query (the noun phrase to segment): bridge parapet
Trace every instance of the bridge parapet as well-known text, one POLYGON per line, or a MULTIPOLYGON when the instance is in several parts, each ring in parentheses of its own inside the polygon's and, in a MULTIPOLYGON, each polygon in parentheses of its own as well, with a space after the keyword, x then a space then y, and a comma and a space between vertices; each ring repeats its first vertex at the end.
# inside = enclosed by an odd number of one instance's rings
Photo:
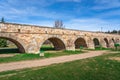
POLYGON ((80 36, 78 35, 87 36, 98 36, 96 37, 100 36, 105 37, 113 36, 114 38, 114 36, 119 37, 119 35, 115 35, 102 33, 95 32, 83 31, 77 30, 63 29, 59 29, 47 27, 40 26, 30 25, 17 24, 9 23, 0 23, 0 32, 7 32, 7 33, 11 32, 16 33, 16 32, 20 33, 33 34, 51 34, 66 35, 76 35, 80 36))

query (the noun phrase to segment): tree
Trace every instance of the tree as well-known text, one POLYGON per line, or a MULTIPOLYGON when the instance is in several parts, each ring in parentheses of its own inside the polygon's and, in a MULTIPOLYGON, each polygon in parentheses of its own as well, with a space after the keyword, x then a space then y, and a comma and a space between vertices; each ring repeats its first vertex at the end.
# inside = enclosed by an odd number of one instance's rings
POLYGON ((108 33, 111 33, 109 30, 108 33))
POLYGON ((116 49, 117 51, 118 49, 118 48, 120 45, 120 44, 117 43, 115 44, 114 45, 116 49))
POLYGON ((120 34, 120 30, 119 29, 118 34, 120 34))
POLYGON ((112 33, 117 33, 117 30, 113 30, 112 33))
POLYGON ((56 28, 64 28, 62 20, 56 20, 54 26, 56 28))
MULTIPOLYGON (((0 47, 7 47, 7 40, 3 39, 0 38, 0 47)), ((4 17, 2 17, 1 20, 2 23, 6 22, 4 21, 4 17)))
POLYGON ((3 39, 0 39, 0 47, 7 47, 7 40, 3 39))
POLYGON ((6 22, 4 21, 4 17, 2 17, 1 20, 2 23, 6 22))
POLYGON ((120 36, 120 30, 111 30, 113 31, 108 31, 104 33, 115 34, 119 34, 120 36))

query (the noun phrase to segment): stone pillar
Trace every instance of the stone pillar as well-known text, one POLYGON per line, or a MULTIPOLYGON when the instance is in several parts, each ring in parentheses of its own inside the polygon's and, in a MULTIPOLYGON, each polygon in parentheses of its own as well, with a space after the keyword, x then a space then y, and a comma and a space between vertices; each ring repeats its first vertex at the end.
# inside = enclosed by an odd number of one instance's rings
POLYGON ((25 48, 26 53, 29 53, 36 54, 40 53, 40 47, 37 45, 40 45, 36 43, 38 42, 34 39, 32 39, 27 45, 26 43, 27 46, 25 48))
POLYGON ((107 48, 106 43, 104 40, 105 39, 100 39, 100 43, 102 47, 107 48))
POLYGON ((75 51, 75 46, 70 46, 72 47, 66 47, 66 50, 71 50, 75 51))
POLYGON ((114 43, 110 43, 109 47, 112 48, 114 48, 114 43))
POLYGON ((109 40, 109 46, 110 48, 114 48, 114 44, 113 40, 109 40))
POLYGON ((70 39, 68 39, 66 43, 66 50, 75 50, 75 47, 74 40, 70 39))
POLYGON ((95 49, 94 44, 89 44, 88 47, 88 49, 95 49))
POLYGON ((88 49, 95 49, 93 40, 92 39, 92 38, 87 37, 86 40, 87 45, 88 49))
POLYGON ((37 54, 41 52, 39 51, 40 49, 35 46, 31 46, 26 49, 26 53, 37 54))

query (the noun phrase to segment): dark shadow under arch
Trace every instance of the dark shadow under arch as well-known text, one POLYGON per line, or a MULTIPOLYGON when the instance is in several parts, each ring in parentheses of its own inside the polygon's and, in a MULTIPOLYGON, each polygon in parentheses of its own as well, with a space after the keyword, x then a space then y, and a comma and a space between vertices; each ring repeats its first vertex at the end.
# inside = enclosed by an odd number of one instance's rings
POLYGON ((108 48, 109 47, 109 43, 107 38, 104 38, 105 44, 106 42, 106 47, 108 48))
POLYGON ((113 43, 115 44, 115 40, 112 38, 113 43))
POLYGON ((25 53, 25 50, 23 46, 21 45, 23 44, 19 44, 21 43, 11 38, 4 37, 0 37, 1 39, 5 39, 10 41, 16 45, 19 51, 19 53, 25 53))
POLYGON ((94 45, 95 48, 100 47, 100 43, 98 39, 96 38, 93 39, 94 45))
POLYGON ((79 38, 73 43, 75 44, 75 48, 78 49, 81 47, 87 48, 87 46, 86 42, 84 38, 79 38))
MULTIPOLYGON (((47 40, 51 42, 54 47, 55 50, 65 50, 65 46, 64 42, 60 39, 56 37, 53 37, 49 38, 45 41, 44 42, 48 41, 47 40)), ((42 45, 43 45, 43 44, 42 43, 42 45)))

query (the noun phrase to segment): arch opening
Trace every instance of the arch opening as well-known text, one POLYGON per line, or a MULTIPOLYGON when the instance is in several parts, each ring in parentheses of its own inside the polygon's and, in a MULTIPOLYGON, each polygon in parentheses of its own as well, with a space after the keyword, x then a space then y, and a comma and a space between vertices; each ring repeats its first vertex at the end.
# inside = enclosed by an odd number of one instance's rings
POLYGON ((86 42, 84 38, 79 38, 75 41, 74 45, 75 43, 75 49, 79 49, 80 47, 87 48, 87 46, 86 42))
POLYGON ((96 38, 93 39, 94 45, 95 49, 96 48, 100 47, 100 43, 98 39, 96 38))
POLYGON ((65 44, 64 43, 61 39, 54 37, 47 39, 42 45, 40 49, 40 51, 44 51, 57 50, 65 50, 65 44))
POLYGON ((113 43, 115 44, 115 40, 112 38, 113 43))
POLYGON ((107 48, 109 47, 109 43, 107 38, 104 38, 105 43, 107 48))
POLYGON ((6 41, 6 46, 1 47, 3 46, 1 46, 0 49, 0 54, 9 53, 25 53, 25 50, 23 46, 17 41, 11 38, 1 37, 0 38, 1 40, 6 41))

